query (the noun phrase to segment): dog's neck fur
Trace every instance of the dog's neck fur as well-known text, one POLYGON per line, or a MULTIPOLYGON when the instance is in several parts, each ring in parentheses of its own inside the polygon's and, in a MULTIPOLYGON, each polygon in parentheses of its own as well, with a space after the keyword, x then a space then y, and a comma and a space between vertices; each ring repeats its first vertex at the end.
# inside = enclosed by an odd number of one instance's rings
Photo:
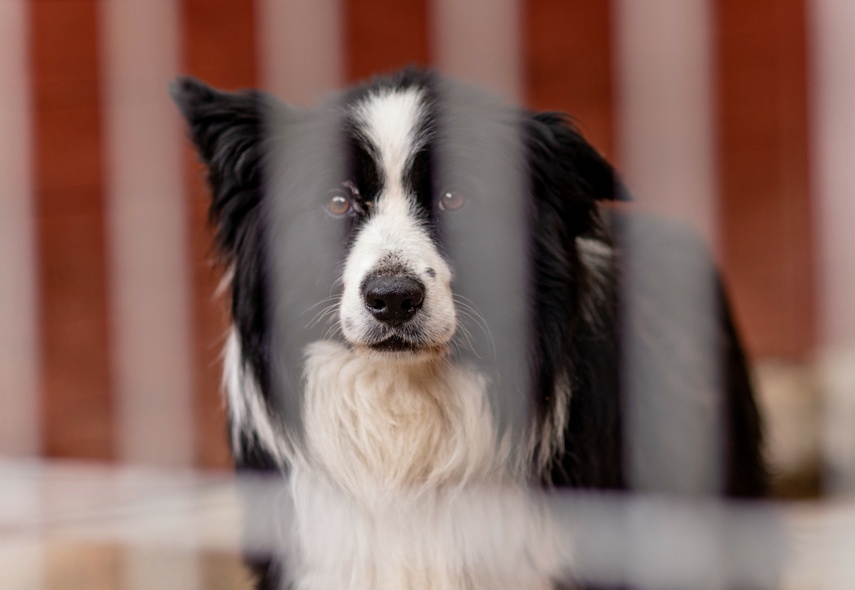
POLYGON ((328 478, 355 497, 368 503, 382 501, 389 494, 464 485, 472 481, 482 483, 504 477, 507 463, 507 445, 499 444, 487 398, 487 383, 482 375, 454 364, 445 358, 432 356, 415 360, 400 360, 375 353, 359 353, 339 343, 319 342, 309 346, 305 372, 305 416, 306 444, 309 462, 321 469, 328 478))
MULTIPOLYGON (((295 509, 311 526, 298 528, 297 546, 304 575, 297 576, 307 590, 341 588, 384 590, 492 590, 518 588, 551 588, 542 573, 549 568, 530 559, 531 540, 543 541, 543 530, 524 491, 510 475, 508 445, 499 442, 487 398, 487 382, 482 375, 440 356, 403 360, 375 353, 356 352, 339 343, 319 342, 310 346, 306 357, 304 418, 308 473, 293 473, 295 509), (505 537, 509 531, 515 538, 510 542, 505 537)), ((541 550, 537 555, 546 559, 550 551, 541 550)))
POLYGON ((226 369, 232 418, 255 430, 255 440, 289 465, 293 523, 288 524, 291 573, 299 590, 329 590, 345 588, 364 590, 492 590, 522 588, 551 589, 545 571, 549 571, 551 555, 544 522, 539 518, 526 493, 522 475, 514 471, 510 444, 500 439, 488 401, 485 377, 442 356, 425 356, 411 361, 352 349, 341 343, 322 341, 307 347, 303 390, 305 439, 298 449, 278 435, 282 431, 263 403, 253 379, 241 376, 237 338, 233 335, 227 348, 226 369))

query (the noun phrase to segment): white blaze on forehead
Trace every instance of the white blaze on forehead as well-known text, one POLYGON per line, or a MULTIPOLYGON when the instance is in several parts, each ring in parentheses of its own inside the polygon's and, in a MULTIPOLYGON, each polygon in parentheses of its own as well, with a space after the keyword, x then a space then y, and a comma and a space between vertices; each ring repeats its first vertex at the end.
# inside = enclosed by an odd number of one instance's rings
POLYGON ((404 90, 388 90, 371 94, 356 107, 355 116, 361 131, 378 150, 378 166, 382 171, 386 184, 384 192, 388 196, 405 194, 402 183, 404 167, 409 157, 420 148, 424 139, 418 137, 417 129, 424 115, 423 91, 414 87, 404 90))

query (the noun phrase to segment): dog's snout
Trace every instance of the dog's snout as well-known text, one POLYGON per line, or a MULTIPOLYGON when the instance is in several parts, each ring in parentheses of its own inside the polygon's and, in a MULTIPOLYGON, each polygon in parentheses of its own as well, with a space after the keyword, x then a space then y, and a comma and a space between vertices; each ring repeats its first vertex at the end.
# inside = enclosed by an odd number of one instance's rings
POLYGON ((423 285, 412 278, 400 276, 374 276, 365 281, 362 287, 362 293, 365 306, 374 317, 380 321, 393 325, 398 325, 412 318, 421 307, 424 301, 425 291, 423 285))

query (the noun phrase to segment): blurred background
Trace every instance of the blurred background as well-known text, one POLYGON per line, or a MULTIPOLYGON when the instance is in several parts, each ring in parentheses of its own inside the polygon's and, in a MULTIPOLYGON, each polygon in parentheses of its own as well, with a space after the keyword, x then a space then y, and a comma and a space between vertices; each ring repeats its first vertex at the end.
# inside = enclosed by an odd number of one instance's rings
MULTIPOLYGON (((740 329, 754 364, 769 427, 769 449, 780 497, 815 497, 823 491, 829 456, 822 459, 827 399, 843 400, 830 415, 845 418, 853 382, 847 354, 853 333, 846 307, 855 291, 850 281, 852 184, 847 182, 853 152, 852 75, 844 76, 855 17, 848 0, 471 0, 0 0, 0 405, 0 453, 9 458, 41 458, 228 471, 229 464, 218 362, 227 324, 207 223, 204 176, 166 91, 169 81, 179 74, 190 74, 224 89, 263 87, 294 103, 308 104, 347 84, 410 64, 432 67, 486 87, 529 108, 570 112, 587 138, 621 169, 640 206, 690 220, 705 234, 722 268, 740 329)), ((853 456, 846 449, 837 455, 844 466, 853 456)))

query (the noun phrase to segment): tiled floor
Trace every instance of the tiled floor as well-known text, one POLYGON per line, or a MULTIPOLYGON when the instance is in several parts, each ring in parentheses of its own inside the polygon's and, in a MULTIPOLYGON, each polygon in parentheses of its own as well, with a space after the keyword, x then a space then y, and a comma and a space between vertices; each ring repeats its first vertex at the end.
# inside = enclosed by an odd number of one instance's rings
POLYGON ((169 473, 99 467, 89 465, 6 462, 0 462, 0 587, 4 590, 195 590, 239 590, 250 587, 249 575, 241 563, 239 547, 240 515, 230 476, 173 472, 169 473))
MULTIPOLYGON (((248 572, 243 568, 236 549, 227 549, 235 532, 231 524, 232 514, 223 519, 224 513, 235 511, 236 505, 222 501, 234 495, 221 489, 204 491, 209 497, 197 507, 187 506, 186 517, 164 527, 162 518, 137 505, 117 516, 115 504, 104 508, 115 516, 92 518, 90 523, 81 522, 52 525, 45 522, 26 528, 15 527, 6 514, 0 528, 0 588, 14 590, 252 590, 248 572), (193 536, 177 530, 187 527, 193 521, 204 535, 195 539, 204 549, 194 553, 187 545, 193 536), (222 545, 222 550, 211 549, 222 545)), ((850 564, 855 545, 855 502, 807 503, 791 504, 781 512, 791 547, 785 563, 781 590, 819 590, 855 587, 855 573, 850 564)), ((7 471, 0 470, 0 481, 8 481, 7 471)), ((167 520, 175 521, 172 510, 167 510, 167 520)))
POLYGON ((129 548, 114 544, 88 543, 65 543, 49 544, 41 561, 41 568, 35 567, 29 572, 28 577, 13 587, 37 590, 116 590, 125 589, 190 590, 194 589, 219 590, 251 590, 249 575, 236 554, 203 552, 199 554, 163 549, 129 548))

